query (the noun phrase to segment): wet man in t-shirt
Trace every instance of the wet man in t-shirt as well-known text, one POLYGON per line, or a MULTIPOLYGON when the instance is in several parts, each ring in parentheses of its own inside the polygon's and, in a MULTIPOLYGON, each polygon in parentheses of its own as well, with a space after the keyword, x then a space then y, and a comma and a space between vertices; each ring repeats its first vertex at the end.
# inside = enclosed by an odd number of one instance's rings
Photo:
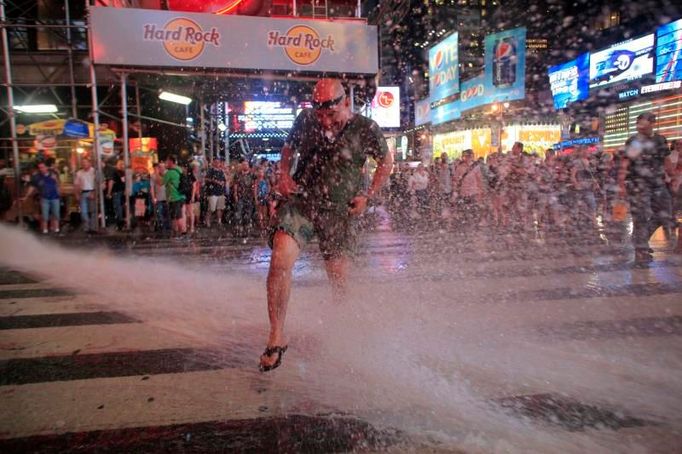
POLYGON ((635 249, 635 263, 646 263, 652 260, 651 252, 649 248, 649 240, 653 233, 660 227, 668 228, 672 225, 671 208, 671 197, 665 181, 666 168, 671 167, 670 154, 666 139, 653 131, 656 120, 655 115, 649 111, 638 116, 636 122, 637 133, 628 139, 625 144, 625 157, 622 161, 618 179, 620 193, 624 196, 627 192, 633 219, 633 233, 632 238, 635 249))
POLYGON ((283 330, 292 277, 292 269, 302 247, 316 235, 319 240, 319 245, 335 300, 340 300, 344 296, 350 262, 357 243, 357 219, 365 210, 369 201, 376 195, 389 176, 392 166, 392 158, 379 126, 373 121, 351 111, 350 100, 338 79, 320 79, 313 90, 313 108, 302 111, 297 118, 282 151, 281 174, 276 190, 284 200, 277 210, 270 239, 272 254, 267 281, 267 293, 270 330, 267 347, 260 359, 261 372, 279 367, 286 346, 283 330), (361 172, 368 155, 377 160, 378 165, 368 191, 363 193, 363 176, 361 172), (300 155, 294 172, 291 176, 293 156, 300 155))

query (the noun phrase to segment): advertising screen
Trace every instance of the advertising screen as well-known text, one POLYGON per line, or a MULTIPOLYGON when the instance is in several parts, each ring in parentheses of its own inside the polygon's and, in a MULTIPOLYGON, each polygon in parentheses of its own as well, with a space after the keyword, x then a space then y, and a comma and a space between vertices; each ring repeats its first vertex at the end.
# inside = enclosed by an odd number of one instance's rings
POLYGON ((460 96, 452 102, 437 107, 431 111, 431 121, 435 125, 461 118, 462 112, 496 102, 504 102, 522 99, 525 97, 525 52, 526 28, 518 28, 487 36, 485 40, 486 52, 484 73, 460 83, 460 96))
POLYGON ((606 86, 619 82, 624 82, 637 79, 654 72, 654 35, 650 34, 643 37, 629 40, 591 54, 590 59, 590 89, 606 86))
POLYGON ((468 149, 472 149, 476 157, 485 156, 491 152, 492 132, 490 128, 481 128, 479 129, 454 131, 442 134, 437 134, 433 136, 433 157, 440 157, 444 151, 451 159, 456 159, 460 157, 463 150, 468 149))
POLYGON ((400 128, 400 89, 397 87, 378 87, 375 95, 370 105, 369 116, 383 128, 400 128))
POLYGON ((230 103, 227 109, 230 119, 229 124, 230 132, 237 133, 250 133, 268 131, 276 131, 289 130, 293 125, 296 114, 292 105, 276 101, 246 101, 242 103, 230 103))
POLYGON ((430 101, 433 103, 457 93, 459 89, 458 41, 458 33, 454 33, 440 42, 429 50, 429 75, 430 101))
POLYGON ((656 51, 656 83, 669 82, 682 79, 682 19, 659 27, 656 33, 657 38, 656 51))
POLYGON ((425 99, 420 101, 415 102, 415 118, 414 120, 415 126, 420 126, 430 122, 431 120, 430 116, 431 112, 429 99, 425 99))
POLYGON ((563 64, 550 67, 549 72, 549 79, 555 107, 557 109, 565 108, 570 103, 577 101, 586 99, 589 95, 589 53, 585 53, 574 60, 563 64))

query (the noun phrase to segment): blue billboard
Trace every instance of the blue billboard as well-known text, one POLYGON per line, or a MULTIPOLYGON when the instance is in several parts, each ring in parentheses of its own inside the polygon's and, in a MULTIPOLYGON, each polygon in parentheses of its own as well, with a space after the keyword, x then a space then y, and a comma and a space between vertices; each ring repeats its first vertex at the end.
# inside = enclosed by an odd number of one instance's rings
POLYGON ((456 100, 431 110, 431 121, 435 125, 461 118, 462 112, 488 104, 517 100, 525 98, 525 52, 526 28, 518 28, 487 36, 485 40, 485 69, 483 74, 461 83, 459 94, 456 100))
POLYGON ((443 99, 451 96, 459 92, 458 36, 458 33, 454 33, 440 42, 429 50, 429 76, 430 102, 434 103, 443 99))
POLYGON ((682 19, 676 21, 662 26, 657 29, 656 35, 657 39, 656 48, 656 83, 675 81, 674 80, 682 80, 682 19))
POLYGON ((495 101, 510 101, 525 98, 525 71, 526 49, 526 28, 522 27, 486 36, 485 41, 485 88, 495 92, 495 101))
POLYGON ((589 95, 589 53, 584 53, 573 61, 550 67, 548 72, 551 89, 553 95, 554 105, 556 109, 566 108, 568 104, 577 101, 587 99, 589 95))
POLYGON ((431 113, 431 120, 434 125, 458 119, 461 117, 462 112, 478 107, 498 101, 498 95, 496 90, 485 86, 485 75, 483 74, 463 82, 462 81, 460 95, 457 100, 433 109, 431 113))

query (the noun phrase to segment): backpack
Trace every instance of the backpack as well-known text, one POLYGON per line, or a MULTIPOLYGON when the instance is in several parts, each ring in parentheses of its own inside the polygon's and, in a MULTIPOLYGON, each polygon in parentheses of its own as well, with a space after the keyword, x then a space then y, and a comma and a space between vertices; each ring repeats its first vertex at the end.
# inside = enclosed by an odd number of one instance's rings
POLYGON ((189 175, 179 169, 175 168, 175 169, 179 174, 179 181, 178 190, 180 194, 184 195, 186 202, 190 202, 192 194, 192 187, 193 185, 189 175))

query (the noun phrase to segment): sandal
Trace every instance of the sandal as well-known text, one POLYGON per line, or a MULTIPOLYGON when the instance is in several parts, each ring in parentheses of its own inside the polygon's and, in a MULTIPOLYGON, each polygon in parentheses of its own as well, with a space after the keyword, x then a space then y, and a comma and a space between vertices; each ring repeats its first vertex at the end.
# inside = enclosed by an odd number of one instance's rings
POLYGON ((271 365, 267 365, 259 364, 259 368, 260 372, 266 372, 275 369, 281 365, 282 357, 288 348, 288 345, 283 346, 279 346, 267 347, 264 352, 261 356, 270 356, 277 353, 277 360, 271 365))

